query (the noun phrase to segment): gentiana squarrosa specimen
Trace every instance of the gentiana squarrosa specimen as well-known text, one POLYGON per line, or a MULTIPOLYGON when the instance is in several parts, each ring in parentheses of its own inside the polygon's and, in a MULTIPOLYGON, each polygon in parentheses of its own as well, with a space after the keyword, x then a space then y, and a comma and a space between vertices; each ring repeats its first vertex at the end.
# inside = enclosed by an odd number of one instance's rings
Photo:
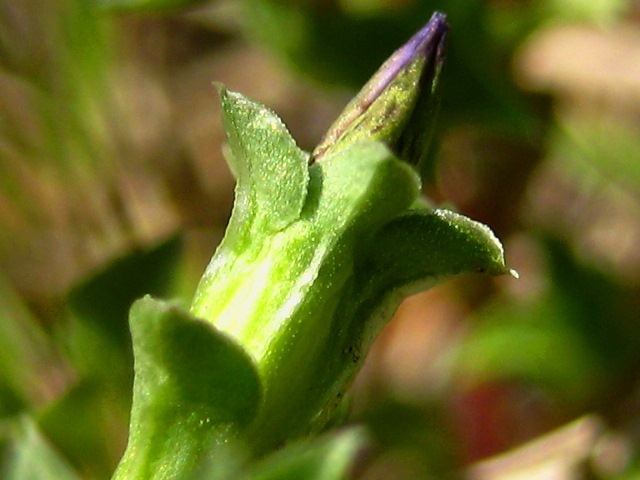
POLYGON ((188 311, 177 304, 146 297, 133 304, 130 321, 135 357, 135 380, 129 444, 114 478, 121 480, 187 479, 207 455, 219 446, 236 442, 249 450, 249 456, 261 456, 293 439, 315 434, 327 426, 375 338, 407 295, 427 288, 449 276, 467 272, 506 273, 501 244, 487 227, 449 210, 432 208, 420 197, 421 183, 419 172, 428 148, 437 105, 437 85, 444 59, 444 44, 448 29, 444 14, 435 13, 426 26, 391 56, 351 102, 311 155, 298 147, 274 111, 218 84, 229 150, 228 163, 237 181, 235 204, 225 236, 202 278, 188 311))

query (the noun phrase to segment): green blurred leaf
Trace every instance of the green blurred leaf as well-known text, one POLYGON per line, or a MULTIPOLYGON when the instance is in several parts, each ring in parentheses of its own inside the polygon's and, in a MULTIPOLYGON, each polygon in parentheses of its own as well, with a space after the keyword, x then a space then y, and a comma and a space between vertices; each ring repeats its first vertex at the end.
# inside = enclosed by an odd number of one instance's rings
POLYGON ((550 144, 554 157, 562 159, 564 164, 572 169, 573 176, 575 182, 594 180, 601 182, 613 181, 636 192, 640 192, 640 141, 635 124, 626 124, 614 116, 596 116, 585 114, 563 119, 551 139, 550 144))
POLYGON ((100 10, 115 11, 135 11, 150 12, 157 11, 176 10, 193 6, 204 3, 212 0, 89 0, 94 7, 100 10))
POLYGON ((93 478, 110 478, 124 446, 123 441, 126 437, 130 403, 130 388, 126 397, 122 391, 102 381, 92 381, 84 379, 68 389, 64 394, 38 413, 37 421, 41 430, 56 447, 73 465, 93 478))
POLYGON ((629 3, 625 0, 595 0, 587 2, 572 0, 544 0, 535 6, 545 13, 547 17, 556 21, 560 20, 577 23, 586 22, 601 24, 610 24, 620 17, 629 7, 629 3))
POLYGON ((633 289, 625 289, 600 272, 578 261, 565 244, 545 238, 542 244, 548 260, 549 285, 544 295, 532 301, 516 303, 498 303, 478 314, 469 335, 459 348, 458 365, 461 373, 479 382, 498 380, 522 381, 541 386, 575 405, 606 401, 610 389, 618 389, 636 372, 640 357, 637 345, 640 340, 640 325, 637 321, 637 295, 633 289))
POLYGON ((462 449, 451 421, 447 404, 439 398, 426 399, 399 399, 383 389, 366 399, 367 403, 356 420, 365 424, 371 437, 374 448, 369 457, 395 456, 401 458, 415 474, 407 478, 416 479, 434 478, 439 479, 450 478, 460 461, 462 449))
POLYGON ((26 407, 24 399, 20 398, 14 389, 9 385, 3 381, 0 381, 0 418, 16 416, 26 407))
POLYGON ((251 469, 252 473, 246 476, 246 480, 342 480, 347 478, 357 452, 364 444, 365 437, 362 429, 352 428, 344 431, 328 434, 309 440, 290 445, 259 462, 251 469))
POLYGON ((564 322, 585 345, 586 349, 598 359, 602 369, 607 372, 607 381, 613 384, 629 374, 637 371, 637 365, 640 365, 640 350, 636 347, 640 341, 640 325, 637 312, 640 307, 640 298, 632 285, 624 285, 611 276, 578 258, 568 245, 560 241, 548 238, 544 244, 549 257, 550 277, 556 290, 557 300, 565 313, 564 322))
POLYGON ((127 320, 129 308, 134 301, 146 294, 161 296, 169 294, 175 281, 176 273, 182 249, 182 239, 178 236, 173 236, 150 248, 141 248, 132 250, 122 257, 114 260, 100 271, 87 280, 74 287, 69 295, 69 303, 73 313, 104 335, 113 340, 116 345, 128 345, 129 333, 127 320))
POLYGON ((131 373, 133 362, 130 335, 127 321, 129 308, 134 301, 146 294, 162 296, 169 295, 175 285, 175 280, 182 250, 182 239, 178 236, 174 236, 150 248, 132 250, 126 256, 116 259, 90 278, 75 286, 68 296, 70 308, 75 317, 70 329, 68 340, 78 368, 84 375, 96 378, 110 378, 108 385, 129 391, 131 383, 131 373))
POLYGON ((13 429, 13 439, 8 447, 4 461, 0 468, 0 477, 6 480, 77 480, 81 478, 51 446, 43 437, 33 421, 28 418, 24 417, 15 422, 13 429))
POLYGON ((532 384, 545 389, 574 405, 583 403, 594 388, 598 388, 606 378, 605 373, 597 358, 564 321, 566 314, 561 307, 562 297, 546 297, 539 302, 529 302, 513 305, 498 305, 481 312, 473 321, 471 332, 458 347, 457 366, 458 373, 475 384, 497 381, 507 381, 532 384))

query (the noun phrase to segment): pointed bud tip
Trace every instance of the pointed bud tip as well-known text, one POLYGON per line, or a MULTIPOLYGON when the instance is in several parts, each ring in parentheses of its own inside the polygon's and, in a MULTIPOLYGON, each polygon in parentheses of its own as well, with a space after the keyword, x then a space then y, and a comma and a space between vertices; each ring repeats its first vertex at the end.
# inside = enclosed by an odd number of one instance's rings
POLYGON ((416 33, 383 64, 375 76, 377 83, 370 91, 367 99, 363 102, 368 104, 374 101, 398 74, 413 61, 419 58, 432 59, 437 67, 441 66, 444 60, 444 43, 449 29, 445 13, 435 12, 425 26, 416 33))
POLYGON ((432 53, 439 53, 440 47, 447 35, 449 28, 445 14, 440 12, 435 12, 425 26, 414 35, 400 50, 401 51, 406 49, 410 59, 420 54, 424 54, 428 55, 432 53))

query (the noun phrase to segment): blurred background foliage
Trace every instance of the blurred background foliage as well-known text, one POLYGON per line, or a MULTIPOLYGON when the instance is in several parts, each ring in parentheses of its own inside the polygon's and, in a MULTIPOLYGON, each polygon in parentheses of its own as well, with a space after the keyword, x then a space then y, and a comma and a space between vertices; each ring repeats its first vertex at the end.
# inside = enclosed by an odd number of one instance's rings
POLYGON ((217 0, 6 0, 0 4, 0 475, 8 479, 108 479, 125 446, 132 377, 132 358, 126 321, 129 304, 146 292, 187 301, 221 236, 232 204, 233 181, 221 156, 223 137, 213 79, 269 105, 281 115, 303 147, 311 150, 337 113, 379 64, 438 9, 448 13, 451 28, 437 143, 424 187, 427 195, 491 226, 505 243, 508 262, 522 278, 463 277, 407 300, 377 343, 353 389, 352 421, 368 425, 373 442, 354 465, 353 478, 368 479, 623 479, 640 478, 640 76, 640 3, 628 0, 217 0))

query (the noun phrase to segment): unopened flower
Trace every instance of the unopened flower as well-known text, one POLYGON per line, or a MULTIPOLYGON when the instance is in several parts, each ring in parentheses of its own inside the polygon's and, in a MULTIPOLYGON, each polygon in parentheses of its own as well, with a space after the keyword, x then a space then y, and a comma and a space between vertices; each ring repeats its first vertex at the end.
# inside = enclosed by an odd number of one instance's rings
POLYGON ((386 144, 403 160, 418 167, 427 151, 435 118, 438 102, 436 89, 440 72, 444 62, 444 48, 448 27, 444 13, 435 12, 427 24, 389 58, 349 104, 330 128, 312 154, 312 161, 317 161, 350 145, 365 140, 377 140, 386 144))

